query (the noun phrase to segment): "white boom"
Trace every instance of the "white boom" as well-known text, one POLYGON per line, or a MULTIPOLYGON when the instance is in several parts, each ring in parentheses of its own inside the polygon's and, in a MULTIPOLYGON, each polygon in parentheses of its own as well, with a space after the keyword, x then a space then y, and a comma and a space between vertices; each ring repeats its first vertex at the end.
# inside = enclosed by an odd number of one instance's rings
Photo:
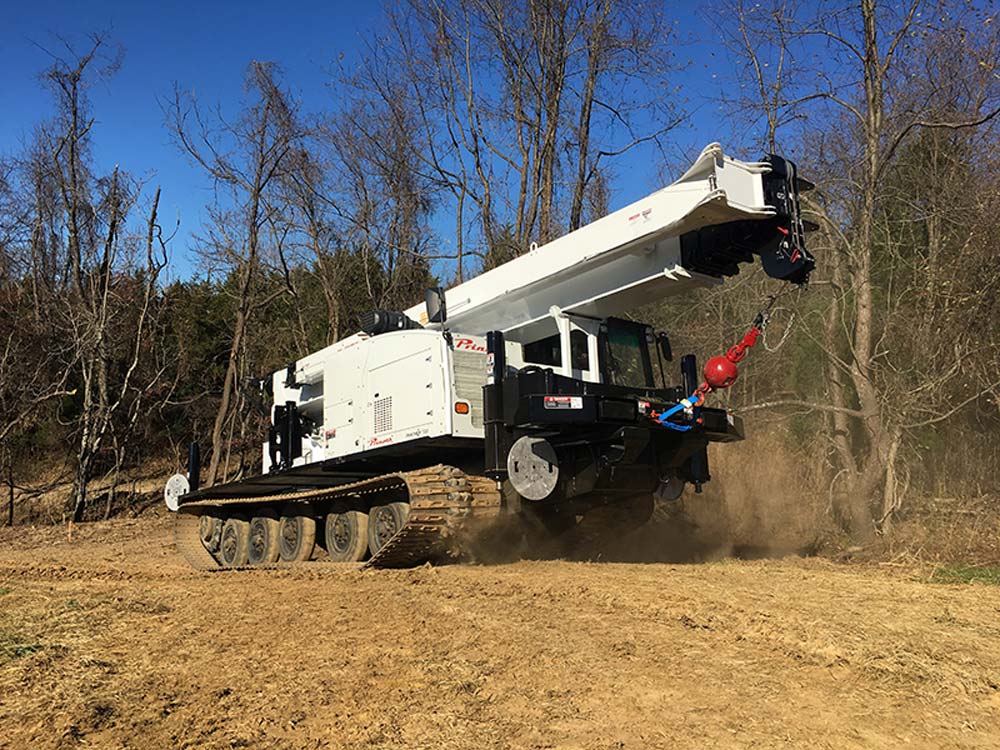
MULTIPOLYGON (((541 334, 540 325, 552 331, 552 309, 601 318, 686 290, 692 286, 721 283, 717 278, 685 269, 681 264, 679 237, 686 232, 725 222, 773 218, 775 209, 765 203, 762 175, 771 171, 770 163, 744 162, 725 156, 718 142, 705 147, 692 167, 676 182, 626 207, 446 291, 447 327, 470 334, 482 334, 489 330, 502 330, 510 341, 529 341, 541 334)), ((429 328, 441 327, 428 321, 423 304, 406 309, 405 315, 429 328)))

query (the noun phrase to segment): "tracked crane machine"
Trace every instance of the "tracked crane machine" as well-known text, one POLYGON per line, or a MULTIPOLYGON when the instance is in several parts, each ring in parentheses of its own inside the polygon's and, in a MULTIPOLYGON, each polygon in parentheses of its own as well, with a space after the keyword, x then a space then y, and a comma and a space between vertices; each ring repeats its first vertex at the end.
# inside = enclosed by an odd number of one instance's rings
POLYGON ((667 334, 620 316, 644 304, 721 282, 758 257, 767 275, 791 283, 804 284, 815 263, 805 247, 798 193, 812 186, 798 177, 794 163, 772 155, 757 163, 734 160, 712 143, 679 180, 637 202, 450 289, 429 290, 425 303, 403 311, 372 311, 363 319, 362 331, 292 363, 265 381, 273 399, 270 430, 262 451, 262 474, 238 481, 200 488, 197 445, 192 445, 187 474, 171 476, 165 491, 167 506, 176 513, 177 548, 198 568, 237 567, 309 560, 319 546, 335 561, 366 561, 369 566, 405 566, 464 555, 473 536, 487 535, 499 516, 522 518, 528 527, 556 537, 587 524, 612 538, 647 521, 657 498, 674 499, 690 484, 697 490, 710 478, 706 444, 743 439, 740 417, 704 405, 706 393, 733 383, 737 362, 756 339, 760 322, 724 356, 708 360, 700 386, 694 354, 681 357, 677 383, 665 376, 673 359, 667 334))

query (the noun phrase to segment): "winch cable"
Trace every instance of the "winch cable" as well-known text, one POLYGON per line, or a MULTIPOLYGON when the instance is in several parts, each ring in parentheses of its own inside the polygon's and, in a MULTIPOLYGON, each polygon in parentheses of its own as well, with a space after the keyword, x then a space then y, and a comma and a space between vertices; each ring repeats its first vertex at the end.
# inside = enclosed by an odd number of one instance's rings
POLYGON ((767 353, 775 353, 783 346, 791 333, 796 316, 794 311, 789 310, 786 308, 777 308, 772 314, 772 319, 777 310, 782 310, 788 313, 788 319, 783 331, 776 344, 769 346, 767 334, 762 339, 762 345, 767 353))
POLYGON ((737 363, 742 360, 763 334, 770 319, 770 313, 775 304, 791 287, 769 296, 767 303, 757 314, 751 326, 741 340, 727 350, 725 355, 712 357, 706 362, 703 372, 705 381, 690 395, 663 412, 650 412, 649 416, 661 425, 679 432, 690 431, 699 421, 694 410, 703 404, 708 394, 732 386, 738 376, 737 363), (671 422, 670 418, 682 412, 688 417, 688 424, 671 422))

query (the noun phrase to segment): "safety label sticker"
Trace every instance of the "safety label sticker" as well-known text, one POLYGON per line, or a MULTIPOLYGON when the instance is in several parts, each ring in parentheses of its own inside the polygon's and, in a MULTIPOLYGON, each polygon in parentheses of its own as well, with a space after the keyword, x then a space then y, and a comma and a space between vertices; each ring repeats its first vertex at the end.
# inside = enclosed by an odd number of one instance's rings
POLYGON ((583 409, 583 401, 581 396, 544 396, 544 409, 583 409))

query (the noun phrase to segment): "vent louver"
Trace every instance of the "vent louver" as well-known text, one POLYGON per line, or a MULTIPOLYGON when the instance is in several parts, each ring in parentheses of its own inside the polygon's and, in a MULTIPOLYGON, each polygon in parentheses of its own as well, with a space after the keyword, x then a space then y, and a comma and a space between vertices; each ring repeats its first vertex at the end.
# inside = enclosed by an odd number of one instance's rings
POLYGON ((388 396, 374 401, 374 429, 375 433, 381 433, 386 432, 392 429, 392 397, 388 396))

